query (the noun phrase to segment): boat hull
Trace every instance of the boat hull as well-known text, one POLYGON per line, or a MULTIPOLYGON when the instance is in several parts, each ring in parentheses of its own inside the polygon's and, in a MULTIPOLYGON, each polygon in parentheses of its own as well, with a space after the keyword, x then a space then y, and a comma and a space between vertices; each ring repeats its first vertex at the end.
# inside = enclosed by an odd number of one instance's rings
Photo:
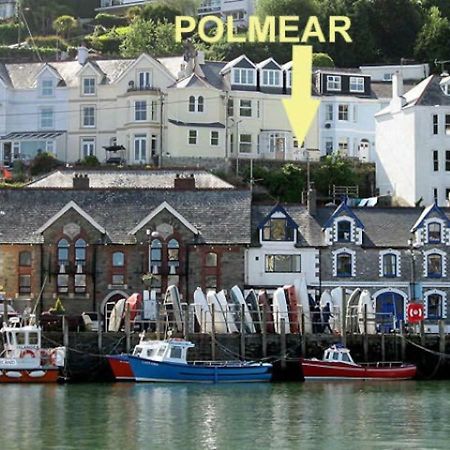
POLYGON ((351 365, 345 363, 303 359, 301 362, 305 380, 401 380, 412 379, 416 374, 417 369, 415 365, 398 363, 381 363, 370 365, 351 365))
POLYGON ((60 370, 57 368, 50 368, 48 369, 38 369, 28 370, 22 369, 16 370, 12 369, 8 370, 0 370, 0 383, 56 383, 60 378, 60 370))
POLYGON ((231 383, 254 382, 270 382, 272 369, 271 364, 248 363, 222 365, 213 365, 181 364, 148 360, 133 356, 129 356, 130 364, 136 381, 159 382, 185 382, 208 383, 231 383))
POLYGON ((128 359, 128 355, 108 355, 107 359, 112 372, 116 380, 125 381, 134 381, 134 376, 128 359))

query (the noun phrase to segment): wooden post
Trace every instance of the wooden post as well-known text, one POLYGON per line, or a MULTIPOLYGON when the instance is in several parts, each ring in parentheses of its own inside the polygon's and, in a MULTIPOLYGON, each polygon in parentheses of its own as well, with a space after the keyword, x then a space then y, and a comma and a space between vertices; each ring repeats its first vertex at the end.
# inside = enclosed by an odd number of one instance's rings
POLYGON ((385 336, 384 331, 382 331, 381 336, 381 358, 382 362, 385 362, 386 358, 385 338, 385 336))
POLYGON ((160 326, 160 305, 158 299, 156 301, 156 339, 159 340, 160 338, 160 331, 161 333, 160 326))
POLYGON ((423 319, 420 323, 420 332, 421 346, 424 347, 425 347, 425 333, 424 326, 424 322, 423 319))
POLYGON ((262 353, 263 357, 267 357, 267 307, 265 304, 262 311, 262 353))
POLYGON ((403 361, 405 360, 406 348, 406 342, 404 334, 405 330, 404 321, 402 320, 399 322, 400 326, 400 339, 401 337, 400 345, 401 351, 400 353, 401 357, 401 361, 403 361))
POLYGON ((131 347, 131 327, 130 316, 131 312, 130 308, 130 304, 126 304, 125 315, 125 325, 126 345, 126 353, 130 353, 131 347))
POLYGON ((188 340, 189 328, 189 304, 188 306, 187 304, 183 306, 183 313, 184 311, 183 320, 184 318, 183 325, 183 331, 184 339, 187 340, 188 340))
POLYGON ((211 316, 212 320, 211 327, 211 356, 213 361, 217 360, 216 359, 216 351, 215 322, 215 305, 211 303, 211 316))
POLYGON ((66 349, 67 350, 69 346, 69 331, 68 320, 66 316, 65 315, 62 317, 63 345, 66 349))
POLYGON ((240 338, 241 356, 244 360, 245 358, 245 321, 244 317, 245 311, 245 305, 241 305, 240 329, 240 338))
POLYGON ((441 354, 445 354, 446 350, 445 330, 445 321, 443 320, 439 320, 438 325, 439 323, 439 351, 441 354))
POLYGON ((369 351, 369 347, 367 329, 367 305, 364 305, 363 318, 363 332, 364 330, 363 339, 363 346, 364 358, 365 362, 368 362, 369 357, 368 356, 369 351))
POLYGON ((97 336, 98 354, 102 354, 103 347, 102 340, 102 331, 103 333, 102 326, 102 322, 100 308, 98 308, 97 311, 97 319, 98 323, 97 336))
POLYGON ((286 368, 286 340, 285 323, 285 319, 281 317, 280 322, 280 329, 281 327, 280 334, 281 355, 281 368, 284 369, 286 368))
POLYGON ((342 300, 343 298, 342 307, 342 343, 345 348, 346 346, 346 341, 347 343, 346 335, 347 329, 346 331, 347 323, 347 305, 345 292, 345 288, 341 286, 342 294, 342 300))

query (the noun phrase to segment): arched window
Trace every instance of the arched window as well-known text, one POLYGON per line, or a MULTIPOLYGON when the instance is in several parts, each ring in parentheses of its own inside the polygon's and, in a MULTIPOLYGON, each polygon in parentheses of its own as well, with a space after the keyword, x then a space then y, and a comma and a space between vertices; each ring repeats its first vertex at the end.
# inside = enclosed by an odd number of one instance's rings
POLYGON ((113 267, 123 267, 124 265, 124 253, 122 252, 114 252, 112 256, 112 263, 113 267))
POLYGON ((428 242, 431 243, 440 243, 441 241, 441 224, 436 222, 433 222, 428 225, 428 242))
POLYGON ((169 267, 171 266, 175 266, 175 267, 179 266, 179 242, 175 239, 171 239, 168 243, 167 247, 168 255, 168 261, 169 267))
POLYGON ((203 112, 204 110, 204 98, 203 96, 199 96, 198 98, 197 109, 198 112, 203 112))
POLYGON ((156 239, 155 239, 151 241, 150 254, 150 262, 151 266, 155 265, 160 266, 162 261, 162 244, 160 240, 156 239))
POLYGON ((342 220, 344 221, 339 221, 337 224, 337 240, 340 242, 346 242, 350 241, 351 235, 351 222, 346 220, 342 220))
POLYGON ((212 252, 206 254, 205 262, 205 266, 208 267, 217 267, 218 260, 218 256, 216 253, 212 252))
POLYGON ((23 267, 27 267, 31 266, 31 252, 27 251, 23 251, 19 253, 19 266, 23 267))
POLYGON ((78 265, 83 265, 83 267, 86 263, 86 250, 87 244, 85 243, 87 242, 82 239, 78 239, 75 243, 75 264, 78 265))
POLYGON ((429 254, 427 257, 427 276, 433 278, 438 278, 442 277, 442 257, 440 254, 434 253, 433 254, 429 254))
POLYGON ((69 243, 66 239, 62 239, 58 242, 57 249, 58 247, 57 254, 58 260, 58 264, 68 264, 69 256, 69 243))
POLYGON ((194 96, 190 96, 189 99, 189 112, 195 112, 196 108, 196 100, 194 96))
POLYGON ((352 275, 352 255, 348 253, 341 253, 336 256, 336 275, 339 277, 351 277, 352 275))
POLYGON ((389 253, 384 255, 383 256, 383 276, 386 277, 396 277, 397 275, 397 257, 395 254, 389 253))
POLYGON ((427 319, 438 320, 443 317, 443 299, 442 295, 434 293, 436 294, 430 294, 427 298, 427 319))

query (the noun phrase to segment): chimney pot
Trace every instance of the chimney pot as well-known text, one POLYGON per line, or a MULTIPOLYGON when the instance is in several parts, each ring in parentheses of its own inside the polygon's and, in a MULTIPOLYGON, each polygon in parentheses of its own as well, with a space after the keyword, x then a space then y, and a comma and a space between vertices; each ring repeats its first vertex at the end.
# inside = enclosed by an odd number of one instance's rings
POLYGON ((73 189, 76 190, 89 190, 90 186, 90 180, 88 174, 75 174, 73 178, 73 189))

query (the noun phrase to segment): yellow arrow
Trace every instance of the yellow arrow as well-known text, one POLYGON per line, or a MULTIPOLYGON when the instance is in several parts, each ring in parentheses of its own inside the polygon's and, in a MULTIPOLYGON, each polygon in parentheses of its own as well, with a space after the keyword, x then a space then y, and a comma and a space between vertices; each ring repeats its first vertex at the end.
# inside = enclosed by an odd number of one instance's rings
POLYGON ((302 145, 316 115, 321 101, 311 98, 312 70, 312 46, 293 46, 292 83, 292 94, 290 99, 283 100, 284 107, 285 109, 294 134, 299 144, 302 145))

